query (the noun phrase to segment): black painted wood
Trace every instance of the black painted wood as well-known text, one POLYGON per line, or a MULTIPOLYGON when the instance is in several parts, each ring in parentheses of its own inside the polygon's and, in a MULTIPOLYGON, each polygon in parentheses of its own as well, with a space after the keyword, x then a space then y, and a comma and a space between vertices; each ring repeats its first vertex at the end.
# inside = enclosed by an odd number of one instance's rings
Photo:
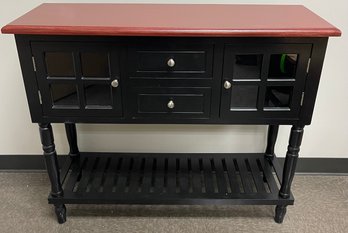
POLYGON ((213 43, 206 44, 206 43, 183 43, 179 41, 179 43, 162 43, 154 45, 148 44, 145 40, 143 44, 138 44, 129 48, 129 59, 128 64, 129 76, 134 79, 139 78, 178 78, 189 79, 196 78, 211 79, 212 77, 214 48, 213 47, 213 43), (172 67, 167 64, 171 58, 174 62, 172 67))
POLYGON ((288 205, 294 203, 290 189, 295 170, 304 125, 310 124, 328 38, 232 38, 128 37, 15 35, 32 121, 40 124, 42 142, 52 189, 49 201, 54 204, 59 223, 65 222, 66 210, 64 204, 69 203, 197 204, 277 204, 275 221, 282 222, 288 205), (75 123, 216 124, 268 124, 269 128, 266 151, 262 154, 161 154, 121 154, 83 153, 79 156, 75 123), (50 123, 65 123, 72 161, 59 169, 53 141, 53 135, 50 123), (278 125, 293 125, 283 172, 274 154, 278 125), (279 58, 286 54, 297 57, 296 61, 290 63, 297 68, 291 76, 286 76, 285 71, 281 71, 281 79, 273 70, 281 70, 279 58), (86 62, 86 54, 97 56, 95 60, 86 62), (52 63, 50 56, 65 57, 52 63), (275 172, 281 182, 280 188, 272 173, 275 172), (64 180, 64 196, 59 178, 64 180), (63 67, 67 69, 61 74, 63 67))
POLYGON ((271 192, 273 193, 278 191, 280 187, 277 186, 277 184, 274 179, 273 172, 275 171, 279 181, 279 172, 281 176, 282 171, 275 168, 273 163, 271 163, 268 159, 266 160, 261 160, 261 159, 257 161, 259 161, 263 172, 263 177, 265 177, 265 179, 264 179, 268 184, 270 191, 271 192))
POLYGON ((297 160, 299 153, 303 135, 304 129, 303 131, 303 127, 296 126, 292 126, 291 130, 288 149, 286 156, 283 170, 282 183, 282 184, 279 195, 284 198, 288 198, 290 195, 290 189, 291 185, 295 172, 297 160))
MULTIPOLYGON (((96 43, 86 43, 82 42, 78 43, 40 42, 29 42, 32 50, 32 55, 35 60, 36 76, 38 87, 41 93, 42 105, 40 106, 42 114, 49 117, 59 116, 60 117, 77 117, 81 116, 88 117, 103 117, 107 116, 112 117, 122 117, 121 91, 119 87, 111 87, 111 81, 116 80, 121 83, 119 63, 119 48, 110 44, 102 42, 96 43), (109 70, 110 74, 106 77, 84 77, 82 72, 81 57, 83 53, 107 53, 109 60, 109 70), (71 60, 65 60, 61 62, 73 62, 74 75, 70 76, 65 76, 53 77, 49 76, 47 69, 48 65, 46 59, 47 53, 62 53, 71 55, 71 60), (76 103, 72 104, 69 99, 62 104, 55 104, 52 97, 52 86, 58 84, 68 84, 76 87, 76 103), (87 100, 86 87, 92 85, 104 86, 108 89, 110 101, 108 105, 88 104, 87 100)), ((98 96, 94 92, 94 96, 98 101, 98 96)))
POLYGON ((63 191, 61 185, 60 178, 60 174, 58 164, 57 156, 55 148, 53 135, 52 128, 50 124, 39 124, 39 128, 41 141, 45 160, 46 167, 47 169, 51 184, 51 195, 54 196, 59 197, 63 195, 63 191))
POLYGON ((275 209, 275 222, 280 223, 282 223, 284 219, 285 215, 287 211, 287 205, 277 205, 275 209))
MULTIPOLYGON (((299 154, 301 144, 304 130, 302 126, 292 126, 290 135, 289 142, 288 150, 286 156, 282 176, 278 179, 282 179, 281 186, 279 193, 280 197, 285 199, 289 198, 291 194, 290 191, 291 186, 295 173, 297 161, 299 154)), ((278 223, 282 223, 285 215, 287 206, 285 205, 277 205, 276 210, 275 221, 278 223)))
POLYGON ((89 203, 158 204, 270 204, 293 204, 293 196, 285 200, 278 195, 279 189, 276 184, 271 170, 265 171, 255 165, 258 160, 267 162, 262 153, 258 154, 155 154, 143 153, 139 154, 129 153, 93 153, 81 152, 81 160, 86 162, 80 163, 73 159, 70 171, 71 175, 64 180, 65 196, 58 198, 51 195, 49 199, 49 203, 56 204, 81 203, 89 203), (222 175, 227 167, 230 174, 239 175, 243 180, 246 175, 249 182, 253 179, 257 180, 256 189, 246 193, 248 183, 243 183, 243 190, 239 189, 239 182, 228 183, 222 175), (268 180, 264 183, 270 187, 269 193, 261 188, 262 178, 266 172, 268 180), (166 183, 165 190, 162 182, 156 184, 156 180, 163 180, 163 167, 165 171, 166 183), (118 170, 118 165, 116 161, 126 161, 120 166, 119 173, 107 173, 118 170), (251 164, 253 173, 246 165, 246 159, 251 164), (239 170, 228 169, 231 167, 235 167, 236 162, 239 170), (114 183, 115 193, 110 187, 110 183, 114 183), (77 174, 82 174, 80 180, 76 179, 77 174), (202 160, 202 172, 198 167, 202 160), (224 168, 222 161, 226 162, 226 168, 224 168), (167 160, 167 165, 162 162, 167 160), (119 182, 111 182, 115 179, 119 182), (109 164, 108 170, 105 168, 109 164), (101 182, 105 178, 105 182, 101 182))
POLYGON ((310 65, 308 71, 304 93, 303 105, 301 109, 299 125, 310 125, 311 123, 315 102, 319 84, 320 80, 323 63, 325 56, 328 40, 328 38, 321 38, 315 43, 313 43, 311 58, 310 65))
MULTIPOLYGON (((51 124, 39 124, 39 128, 41 141, 47 170, 51 185, 51 189, 50 196, 57 198, 62 198, 64 195, 60 179, 60 173, 58 164, 57 155, 55 148, 53 134, 51 124)), ((60 203, 54 204, 55 208, 55 212, 57 216, 58 222, 61 224, 66 221, 66 209, 64 204, 60 203)))
MULTIPOLYGON (((321 158, 303 158, 299 157, 297 163, 296 169, 296 173, 317 174, 327 175, 328 174, 341 174, 343 175, 348 173, 348 158, 338 158, 332 155, 321 158)), ((20 172, 28 170, 34 170, 41 171, 46 169, 42 155, 34 155, 32 154, 28 155, 22 154, 20 155, 0 155, 0 170, 4 171, 9 170, 17 170, 20 172)), ((58 163, 63 167, 67 158, 67 155, 58 155, 58 163)), ((284 163, 285 158, 278 157, 277 160, 282 168, 284 163)))
POLYGON ((129 91, 133 94, 128 101, 129 105, 129 113, 128 113, 133 120, 140 120, 145 118, 153 120, 158 119, 160 120, 165 119, 173 120, 178 119, 210 119, 211 93, 212 91, 210 87, 184 87, 176 88, 160 87, 156 88, 150 87, 143 87, 141 88, 133 88, 129 91), (168 106, 169 102, 172 102, 173 107, 168 106))
POLYGON ((179 38, 133 37, 94 37, 72 36, 48 36, 16 35, 17 44, 19 52, 32 119, 36 122, 108 123, 145 123, 196 124, 267 124, 276 125, 283 124, 294 125, 300 122, 307 124, 311 121, 308 117, 313 110, 317 86, 319 79, 321 66, 324 56, 327 38, 179 38), (138 117, 133 115, 138 109, 138 98, 136 93, 132 92, 132 88, 156 88, 166 90, 165 88, 177 88, 178 92, 171 95, 179 94, 186 88, 211 88, 210 96, 204 94, 204 115, 187 114, 186 117, 169 117, 146 114, 148 117, 138 117), (240 81, 232 79, 233 55, 250 53, 263 55, 263 60, 260 81, 240 81), (230 111, 231 90, 225 90, 222 82, 226 80, 230 80, 233 86, 256 85, 259 89, 257 111, 230 111), (298 59, 296 77, 292 80, 275 80, 267 79, 269 59, 270 54, 298 53, 298 59), (74 60, 75 78, 47 78, 44 56, 46 51, 53 52, 72 52, 74 60), (81 60, 79 54, 86 52, 105 52, 109 54, 110 76, 102 78, 84 78, 81 68, 81 60), (267 86, 292 86, 293 90, 291 98, 289 111, 264 111, 262 106, 267 86), (52 107, 50 91, 50 85, 56 83, 76 84, 78 91, 78 102, 77 109, 73 108, 52 107), (101 84, 110 87, 113 103, 109 106, 89 107, 86 102, 83 85, 101 84), (178 54, 177 67, 172 69, 164 69, 168 58, 178 54), (119 87, 111 88, 111 81, 115 79, 119 80, 119 87), (306 70, 309 56, 312 62, 307 76, 306 70), (302 107, 300 105, 303 90, 305 94, 302 107), (144 60, 142 55, 151 57, 151 61, 144 60), (36 64, 36 73, 32 63, 32 55, 36 64), (42 97, 42 106, 39 102, 39 89, 42 97), (138 65, 145 66, 145 70, 138 70, 138 65), (308 81, 307 77, 315 77, 308 81), (146 71, 147 67, 152 69, 146 71))
POLYGON ((236 118, 243 118, 253 122, 253 119, 276 117, 277 118, 297 118, 300 110, 301 95, 305 84, 307 63, 310 56, 312 44, 270 44, 260 44, 253 42, 255 43, 231 44, 226 44, 225 54, 224 55, 223 82, 228 81, 231 83, 232 87, 228 89, 223 88, 221 92, 221 104, 220 117, 225 119, 236 118), (286 54, 284 53, 297 54, 298 58, 296 70, 296 75, 291 79, 282 79, 278 80, 273 78, 269 73, 270 61, 270 56, 276 54, 286 54), (234 75, 234 65, 236 55, 249 55, 252 54, 258 54, 262 55, 262 64, 259 76, 251 79, 237 79, 234 75), (288 86, 293 88, 288 111, 279 111, 279 109, 270 109, 266 110, 264 105, 266 88, 275 86, 288 86), (253 108, 238 108, 236 109, 231 106, 233 88, 242 86, 254 86, 258 88, 258 94, 253 108))
POLYGON ((265 153, 265 157, 267 157, 271 159, 275 155, 274 150, 278 134, 279 126, 280 125, 269 125, 268 127, 267 144, 265 153))
POLYGON ((77 143, 77 138, 76 125, 73 123, 65 123, 65 127, 67 138, 69 145, 70 150, 69 155, 69 156, 74 157, 78 157, 79 155, 79 151, 77 143))

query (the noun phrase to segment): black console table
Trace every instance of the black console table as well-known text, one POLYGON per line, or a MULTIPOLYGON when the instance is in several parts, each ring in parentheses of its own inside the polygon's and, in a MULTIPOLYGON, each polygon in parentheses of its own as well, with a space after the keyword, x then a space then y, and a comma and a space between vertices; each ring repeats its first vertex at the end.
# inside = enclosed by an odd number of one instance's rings
POLYGON ((329 36, 340 36, 340 31, 302 6, 220 5, 62 4, 44 4, 4 27, 1 32, 15 35, 32 121, 39 124, 45 160, 52 187, 48 200, 55 208, 59 223, 66 222, 66 204, 93 204, 110 203, 133 204, 253 204, 276 205, 275 222, 282 223, 287 207, 295 202, 290 191, 305 125, 310 125, 327 42, 329 36), (77 145, 76 123, 163 124, 269 124, 267 145, 265 153, 243 154, 206 154, 100 153, 80 152, 77 145), (51 123, 65 123, 70 152, 65 165, 58 167, 51 123), (279 125, 292 125, 284 168, 279 167, 274 151, 279 125))

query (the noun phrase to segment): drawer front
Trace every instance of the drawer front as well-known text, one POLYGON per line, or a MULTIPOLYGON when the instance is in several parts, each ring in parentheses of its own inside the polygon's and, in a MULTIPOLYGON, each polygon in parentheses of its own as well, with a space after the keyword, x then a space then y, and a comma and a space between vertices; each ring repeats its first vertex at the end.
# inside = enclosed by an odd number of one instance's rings
POLYGON ((141 87, 132 89, 132 101, 131 116, 133 119, 147 117, 159 117, 169 119, 192 118, 209 118, 210 114, 211 88, 209 87, 191 88, 179 87, 151 88, 141 87))
POLYGON ((136 47, 129 48, 128 70, 130 78, 174 78, 212 78, 213 52, 213 45, 193 45, 189 46, 155 46, 157 47, 147 46, 136 47))

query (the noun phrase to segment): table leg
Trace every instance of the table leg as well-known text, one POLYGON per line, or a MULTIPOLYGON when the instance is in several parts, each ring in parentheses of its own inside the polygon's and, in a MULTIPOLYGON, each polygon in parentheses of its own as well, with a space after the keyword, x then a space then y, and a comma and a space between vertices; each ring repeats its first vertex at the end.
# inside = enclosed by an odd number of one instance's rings
MULTIPOLYGON (((59 198, 64 196, 63 191, 60 179, 59 168, 56 151, 55 149, 54 140, 51 124, 47 123, 40 123, 39 125, 40 135, 43 151, 44 156, 47 170, 51 185, 51 193, 50 191, 51 196, 59 198)), ((66 220, 66 209, 64 204, 55 204, 55 210, 59 223, 64 223, 66 220)))
POLYGON ((274 150, 277 138, 279 127, 279 125, 269 125, 268 129, 267 144, 266 150, 265 153, 265 158, 272 159, 275 155, 274 150))
MULTIPOLYGON (((299 154, 301 144, 304 130, 302 126, 292 126, 291 130, 288 148, 285 160, 283 171, 283 176, 281 186, 279 193, 280 197, 285 199, 290 197, 290 191, 292 182, 294 177, 296 166, 297 161, 299 154)), ((285 215, 287 206, 285 205, 277 205, 276 210, 275 221, 278 223, 282 223, 285 215)))
POLYGON ((80 154, 79 151, 77 143, 77 138, 76 127, 75 123, 65 123, 66 136, 67 136, 68 141, 70 150, 69 155, 72 158, 78 158, 80 154))

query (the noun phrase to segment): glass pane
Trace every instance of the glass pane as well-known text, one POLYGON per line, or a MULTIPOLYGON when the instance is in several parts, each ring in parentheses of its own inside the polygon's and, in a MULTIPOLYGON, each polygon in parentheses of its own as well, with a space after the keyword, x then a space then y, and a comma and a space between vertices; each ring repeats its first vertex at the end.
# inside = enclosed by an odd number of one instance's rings
POLYGON ((254 54, 251 54, 247 55, 236 55, 235 57, 235 61, 233 69, 233 79, 260 79, 261 68, 262 64, 262 54, 257 55, 259 54, 252 55, 254 54))
POLYGON ((52 77, 70 77, 75 76, 74 65, 73 58, 73 54, 68 52, 46 52, 45 55, 45 60, 46 66, 47 76, 52 77))
POLYGON ((293 87, 287 86, 269 86, 271 87, 267 87, 266 91, 265 102, 264 106, 267 108, 284 108, 289 109, 290 105, 290 102, 293 90, 293 87))
POLYGON ((269 74, 269 78, 280 79, 284 78, 285 79, 294 78, 296 73, 296 69, 298 57, 298 54, 272 54, 270 58, 269 74))
POLYGON ((103 108, 108 107, 106 108, 111 108, 112 102, 112 96, 111 89, 110 85, 91 84, 89 85, 85 85, 84 87, 86 103, 87 108, 103 108))
POLYGON ((53 105, 66 106, 74 106, 78 107, 78 100, 77 89, 75 85, 73 84, 51 84, 50 86, 53 104, 53 105))
POLYGON ((232 86, 231 95, 231 110, 236 110, 240 109, 247 110, 256 110, 258 93, 258 86, 246 85, 234 85, 236 86, 232 86))
POLYGON ((81 53, 81 54, 82 76, 87 77, 108 77, 110 76, 109 71, 109 63, 108 54, 106 53, 89 52, 87 53, 81 53))

